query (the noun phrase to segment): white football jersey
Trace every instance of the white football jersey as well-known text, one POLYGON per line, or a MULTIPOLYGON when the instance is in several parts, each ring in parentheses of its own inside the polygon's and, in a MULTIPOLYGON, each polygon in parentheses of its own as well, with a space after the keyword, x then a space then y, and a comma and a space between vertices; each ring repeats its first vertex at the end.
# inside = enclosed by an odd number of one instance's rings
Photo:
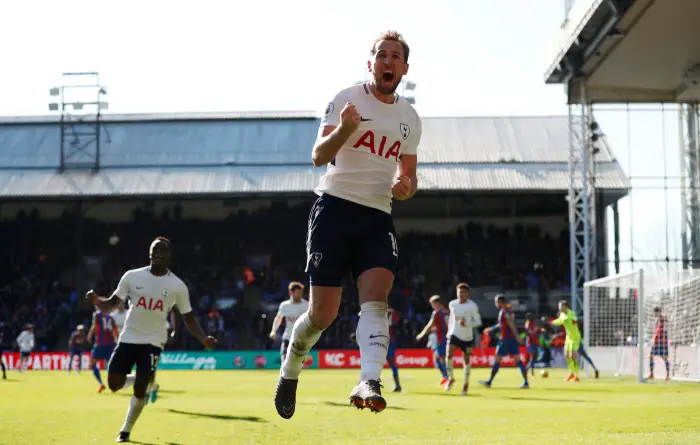
POLYGON ((299 303, 295 303, 290 299, 281 303, 278 310, 278 314, 284 315, 285 326, 282 338, 284 340, 289 340, 291 337, 292 329, 297 319, 307 311, 309 307, 309 301, 302 299, 299 303))
POLYGON ((381 102, 371 92, 367 83, 350 87, 339 92, 327 106, 320 126, 339 126, 341 121, 340 114, 347 101, 352 103, 361 115, 362 120, 358 128, 341 148, 334 160, 327 165, 327 170, 315 191, 319 196, 325 193, 391 214, 392 193, 391 188, 397 175, 397 166, 401 156, 405 154, 416 155, 422 132, 422 123, 414 108, 403 98, 397 95, 395 103, 389 104, 381 102))
POLYGON ((114 311, 110 313, 110 315, 113 319, 118 331, 120 335, 123 330, 127 311, 121 312, 117 310, 114 311))
POLYGON ((156 276, 150 273, 150 266, 127 271, 122 277, 114 294, 123 300, 129 298, 131 304, 126 314, 124 327, 119 337, 119 343, 149 344, 162 348, 167 341, 167 321, 168 315, 174 304, 183 315, 192 311, 188 289, 184 282, 171 272, 163 276, 156 276))
POLYGON ((20 352, 31 352, 34 347, 35 341, 35 337, 33 333, 26 330, 20 333, 16 340, 19 348, 20 352))
POLYGON ((482 321, 480 315, 478 307, 472 300, 468 300, 464 303, 460 303, 459 299, 454 299, 449 304, 448 333, 448 337, 453 335, 459 339, 465 341, 473 341, 474 337, 474 329, 482 325, 482 321))

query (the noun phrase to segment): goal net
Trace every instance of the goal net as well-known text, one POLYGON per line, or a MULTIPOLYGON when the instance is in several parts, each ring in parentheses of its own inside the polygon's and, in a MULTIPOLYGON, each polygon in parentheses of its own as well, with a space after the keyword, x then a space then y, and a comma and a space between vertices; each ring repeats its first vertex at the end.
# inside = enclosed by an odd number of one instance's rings
MULTIPOLYGON (((649 363, 655 337, 658 317, 654 311, 658 308, 663 318, 668 340, 667 352, 670 365, 670 377, 674 380, 700 381, 700 271, 690 270, 664 273, 665 277, 653 276, 647 271, 637 270, 627 273, 615 275, 584 283, 584 342, 589 354, 600 371, 636 376, 641 383, 649 374, 649 363)), ((661 357, 654 356, 654 378, 664 378, 666 374, 665 363, 661 357)), ((658 348, 653 352, 664 353, 666 348, 658 348)))

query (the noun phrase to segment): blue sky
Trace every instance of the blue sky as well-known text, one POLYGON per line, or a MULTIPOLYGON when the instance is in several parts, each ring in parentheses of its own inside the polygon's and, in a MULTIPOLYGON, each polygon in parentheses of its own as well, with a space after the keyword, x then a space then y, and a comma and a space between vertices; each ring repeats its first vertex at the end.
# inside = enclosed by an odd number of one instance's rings
MULTIPOLYGON (((553 60, 565 9, 563 0, 401 0, 355 0, 347 3, 334 0, 199 1, 195 2, 151 0, 147 1, 28 0, 0 3, 0 35, 5 63, 0 74, 0 115, 47 114, 48 88, 59 84, 62 71, 98 71, 109 90, 110 112, 282 110, 321 110, 338 89, 365 78, 367 56, 372 38, 384 29, 401 31, 411 46, 410 69, 406 79, 416 83, 417 110, 424 116, 509 115, 563 115, 568 110, 562 86, 545 86, 542 75, 553 60)), ((677 118, 673 109, 663 115, 659 110, 628 115, 622 111, 600 111, 596 115, 624 170, 633 176, 662 176, 679 174, 677 118)), ((622 257, 653 258, 680 255, 680 199, 678 189, 663 191, 663 180, 635 179, 633 185, 641 187, 621 204, 622 257)))

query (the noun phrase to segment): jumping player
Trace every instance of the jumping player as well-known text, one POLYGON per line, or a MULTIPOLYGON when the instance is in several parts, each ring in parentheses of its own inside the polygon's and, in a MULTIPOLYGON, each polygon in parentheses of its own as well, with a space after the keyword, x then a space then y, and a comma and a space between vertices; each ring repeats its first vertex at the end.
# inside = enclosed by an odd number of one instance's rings
POLYGON ((441 374, 442 378, 439 386, 444 386, 448 384, 449 378, 447 371, 446 364, 447 328, 449 314, 442 302, 439 295, 434 295, 429 300, 430 304, 433 309, 430 319, 422 331, 416 337, 416 341, 421 341, 431 330, 434 326, 437 337, 437 342, 433 349, 435 362, 437 367, 441 374))
POLYGON ((282 339, 280 351, 282 363, 285 360, 293 327, 298 318, 308 311, 309 306, 309 302, 303 299, 303 295, 304 287, 302 283, 298 282, 293 282, 288 285, 289 299, 281 303, 278 309, 278 313, 273 321, 269 337, 273 342, 277 337, 277 331, 284 320, 285 326, 284 331, 282 335, 282 339))
POLYGON ((567 300, 561 300, 559 303, 559 317, 551 322, 552 325, 559 326, 563 326, 566 333, 565 348, 565 354, 570 373, 566 380, 578 382, 579 363, 577 354, 581 343, 581 334, 578 325, 578 320, 574 311, 570 309, 567 300))
POLYGON ((669 345, 668 340, 668 335, 666 327, 666 322, 660 307, 654 308, 654 313, 657 319, 655 333, 652 346, 649 357, 649 366, 650 372, 649 379, 654 380, 654 357, 659 356, 664 360, 666 371, 666 380, 670 380, 670 364, 668 358, 669 345))
POLYGON ((387 361, 390 367, 395 384, 393 392, 402 392, 402 388, 400 384, 398 367, 396 363, 396 339, 394 330, 394 326, 400 321, 400 317, 399 313, 390 307, 387 315, 389 322, 389 334, 390 340, 387 353, 387 361))
POLYGON ((70 374, 72 367, 74 357, 78 356, 77 370, 78 374, 80 373, 82 364, 82 355, 83 351, 86 341, 85 329, 82 324, 77 326, 75 331, 74 331, 69 338, 68 345, 70 353, 70 359, 68 363, 68 374, 70 374))
POLYGON ((96 310, 93 314, 91 327, 87 335, 88 342, 93 343, 91 362, 91 368, 94 375, 99 384, 97 391, 99 393, 104 391, 105 387, 101 378, 100 371, 97 365, 98 361, 103 360, 106 364, 115 349, 115 345, 119 337, 116 325, 112 317, 106 313, 104 313, 96 306, 96 310))
POLYGON ((541 332, 541 328, 538 327, 533 314, 527 313, 525 319, 525 330, 524 334, 526 351, 525 360, 527 363, 527 367, 530 371, 530 375, 534 378, 535 374, 534 363, 541 361, 544 354, 544 350, 541 346, 539 339, 541 332))
POLYGON ((126 316, 125 326, 109 363, 108 372, 108 387, 114 392, 132 385, 134 394, 131 399, 125 422, 118 435, 116 442, 129 442, 130 433, 146 402, 146 397, 163 347, 167 339, 166 322, 170 309, 176 304, 189 331, 207 348, 213 348, 217 342, 214 338, 206 336, 192 312, 187 286, 169 270, 171 254, 171 243, 167 238, 157 237, 150 246, 150 266, 127 271, 122 277, 112 296, 108 298, 100 297, 93 290, 87 293, 87 298, 105 313, 115 309, 121 301, 129 299, 131 303, 126 316), (135 364, 136 375, 128 375, 135 364))
POLYGON ((26 326, 25 330, 20 333, 16 340, 20 354, 20 360, 18 369, 20 374, 29 366, 31 355, 31 351, 33 350, 35 343, 35 337, 33 331, 33 327, 31 324, 26 326))
POLYGON ((527 371, 520 357, 519 345, 523 343, 519 335, 510 307, 507 303, 504 295, 499 294, 495 298, 495 304, 499 311, 498 320, 497 324, 484 330, 487 335, 492 331, 499 330, 500 335, 496 351, 496 355, 492 369, 490 378, 485 381, 478 381, 482 386, 490 388, 495 377, 499 370, 502 358, 506 356, 511 356, 520 370, 524 381, 520 389, 528 389, 529 385, 527 377, 527 371))
POLYGON ((444 390, 449 391, 455 383, 454 372, 453 358, 457 350, 461 350, 463 354, 464 383, 461 395, 466 396, 468 392, 469 378, 471 365, 470 361, 471 357, 474 339, 474 329, 481 326, 482 322, 478 306, 469 297, 470 286, 465 283, 459 283, 456 287, 457 298, 451 301, 448 306, 449 310, 448 328, 447 337, 447 371, 449 378, 444 390))
POLYGON ((310 308, 294 325, 287 356, 282 368, 275 395, 275 404, 278 414, 285 419, 292 418, 295 409, 298 380, 304 358, 323 332, 337 316, 341 297, 343 276, 349 268, 357 284, 361 312, 356 331, 361 358, 360 383, 351 391, 350 402, 359 409, 368 408, 375 413, 386 409, 386 400, 381 396, 380 375, 386 360, 389 341, 388 296, 392 286, 399 254, 393 220, 391 216, 392 200, 408 200, 417 190, 417 151, 422 131, 420 119, 412 106, 395 92, 408 69, 409 46, 398 32, 390 31, 382 34, 372 44, 367 68, 371 75, 371 82, 344 89, 327 105, 313 150, 312 160, 315 167, 328 166, 315 191, 320 196, 312 207, 308 222, 307 247, 307 271, 310 283, 310 308))

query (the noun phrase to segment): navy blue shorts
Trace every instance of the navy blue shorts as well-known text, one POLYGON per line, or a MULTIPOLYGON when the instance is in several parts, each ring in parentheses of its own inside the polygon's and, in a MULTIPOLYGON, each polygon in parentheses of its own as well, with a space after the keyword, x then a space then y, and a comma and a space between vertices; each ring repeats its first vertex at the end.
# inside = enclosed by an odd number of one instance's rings
POLYGON ((467 355, 471 355, 473 346, 473 340, 468 341, 462 340, 456 336, 453 335, 448 338, 448 343, 449 347, 454 346, 465 354, 467 355))
POLYGON ((115 348, 115 344, 109 344, 107 345, 101 345, 93 347, 92 352, 92 358, 95 360, 109 360, 115 348))
POLYGON ((520 355, 520 346, 517 340, 512 338, 507 338, 499 340, 496 350, 496 355, 501 357, 511 355, 520 355))
POLYGON ((653 345, 651 351, 651 355, 654 356, 668 356, 668 345, 660 344, 658 345, 653 345))
POLYGON ((136 376, 152 377, 155 374, 162 349, 158 347, 148 344, 140 344, 118 343, 109 361, 108 369, 108 373, 125 375, 130 374, 133 367, 136 366, 136 376))
POLYGON ((392 216, 382 211, 329 195, 325 194, 316 200, 310 212, 308 223, 307 244, 307 260, 306 271, 311 285, 334 287, 341 287, 344 274, 350 270, 356 280, 364 271, 374 268, 383 268, 395 273, 398 260, 398 249, 392 216))

